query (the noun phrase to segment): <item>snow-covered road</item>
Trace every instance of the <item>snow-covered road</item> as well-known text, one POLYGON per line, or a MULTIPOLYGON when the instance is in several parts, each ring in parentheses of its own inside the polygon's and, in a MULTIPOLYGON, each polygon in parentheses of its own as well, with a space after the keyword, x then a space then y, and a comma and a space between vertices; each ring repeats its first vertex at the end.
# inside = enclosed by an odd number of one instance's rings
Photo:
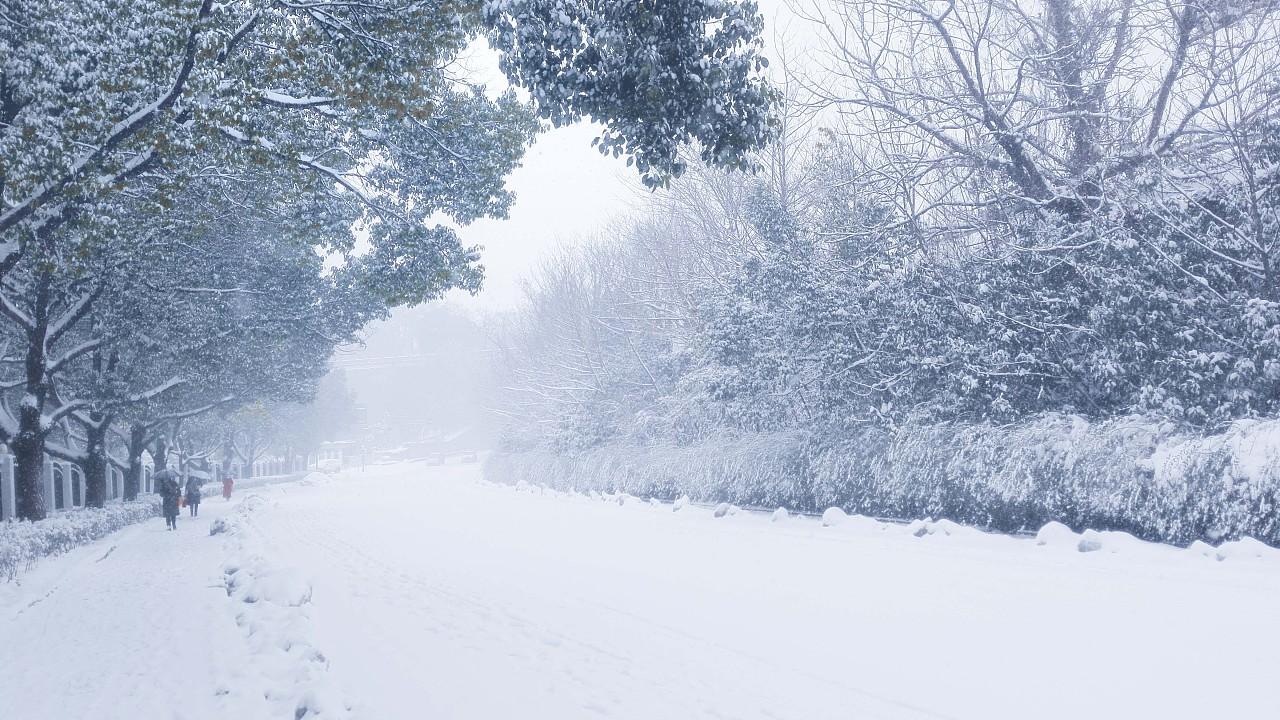
MULTIPOLYGON (((191 523, 166 536, 159 520, 40 566, 18 588, 0 586, 0 708, 19 707, 28 718, 283 718, 298 696, 321 717, 465 719, 686 718, 1129 718, 1280 717, 1280 552, 1240 553, 1221 562, 1194 552, 1107 538, 1099 552, 960 530, 916 537, 904 528, 854 519, 830 529, 807 517, 776 522, 749 513, 715 519, 709 509, 590 499, 485 484, 474 466, 373 468, 330 483, 260 489, 266 502, 240 517, 243 532, 212 538, 191 523), (222 562, 256 572, 232 598, 223 590, 222 562)), ((223 512, 220 499, 206 506, 210 516, 223 512)))

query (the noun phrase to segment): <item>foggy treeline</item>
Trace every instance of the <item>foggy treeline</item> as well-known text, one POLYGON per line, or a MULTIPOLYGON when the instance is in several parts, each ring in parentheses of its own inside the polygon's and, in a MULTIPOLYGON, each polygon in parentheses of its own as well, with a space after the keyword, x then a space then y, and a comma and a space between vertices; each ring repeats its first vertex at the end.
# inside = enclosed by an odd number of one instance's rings
POLYGON ((1246 419, 1274 417, 1280 405, 1280 286, 1277 279, 1280 134, 1276 3, 1115 0, 848 1, 798 7, 821 39, 820 50, 774 62, 787 100, 782 131, 752 177, 693 166, 680 183, 594 242, 548 260, 530 284, 528 303, 503 331, 502 447, 489 469, 514 480, 815 510, 830 504, 891 517, 941 516, 1014 530, 1054 519, 1177 541, 1246 533, 1276 541, 1280 480, 1274 468, 1250 475, 1240 471, 1231 438, 1266 427, 1246 419))
POLYGON ((633 4, 563 3, 557 0, 475 3, 412 0, 306 3, 134 0, 105 8, 95 0, 3 0, 0 6, 0 441, 13 463, 13 498, 0 497, 0 515, 40 521, 50 512, 138 496, 147 453, 161 469, 172 446, 224 462, 250 462, 266 446, 291 454, 316 433, 289 430, 317 419, 296 417, 294 405, 313 399, 335 349, 356 341, 367 324, 454 290, 479 291, 484 272, 478 248, 465 244, 458 228, 484 218, 505 219, 515 196, 504 183, 538 133, 588 117, 600 125, 595 147, 629 162, 645 185, 661 188, 684 169, 678 150, 697 144, 702 162, 737 169, 773 135, 774 92, 764 77, 760 16, 754 3, 717 0, 633 4), (67 503, 44 480, 52 459, 83 469, 85 498, 67 503), (503 89, 488 93, 466 59, 482 44, 491 50, 503 89), (201 423, 215 426, 209 441, 182 443, 201 423), (111 467, 124 474, 121 490, 107 483, 111 467))

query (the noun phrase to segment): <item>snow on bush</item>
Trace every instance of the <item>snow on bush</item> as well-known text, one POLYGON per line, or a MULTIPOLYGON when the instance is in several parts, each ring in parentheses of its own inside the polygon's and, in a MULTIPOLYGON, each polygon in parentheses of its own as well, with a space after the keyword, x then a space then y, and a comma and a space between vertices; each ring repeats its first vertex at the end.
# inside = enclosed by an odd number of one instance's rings
POLYGON ((16 521, 0 522, 0 580, 11 581, 21 572, 30 568, 43 557, 60 554, 97 540, 128 525, 158 516, 160 512, 159 497, 149 496, 135 501, 110 504, 103 508, 89 508, 72 510, 36 522, 16 521))
POLYGON ((923 537, 935 535, 945 536, 958 535, 974 530, 945 519, 937 520, 925 519, 913 521, 906 526, 907 532, 916 537, 923 537))
POLYGON ((1061 546, 1069 544, 1073 545, 1079 542, 1079 535, 1060 522, 1050 521, 1043 526, 1036 534, 1036 541, 1038 545, 1061 546))
POLYGON ((822 514, 821 522, 824 527, 835 527, 840 525, 846 521, 848 516, 844 511, 837 507, 828 507, 822 514))
POLYGON ((853 437, 817 438, 805 433, 765 433, 719 438, 691 445, 604 445, 575 453, 532 451, 491 455, 484 472, 494 482, 533 484, 568 490, 621 492, 670 500, 684 496, 706 503, 733 503, 748 507, 787 507, 815 513, 832 506, 863 516, 942 519, 1007 532, 1032 531, 1054 520, 1069 527, 1124 531, 1144 540, 1186 544, 1201 538, 1215 543, 1247 537, 1280 547, 1280 421, 1241 420, 1216 434, 1200 434, 1137 415, 1093 423, 1075 416, 1048 414, 1016 425, 964 424, 924 424, 867 430, 853 437))

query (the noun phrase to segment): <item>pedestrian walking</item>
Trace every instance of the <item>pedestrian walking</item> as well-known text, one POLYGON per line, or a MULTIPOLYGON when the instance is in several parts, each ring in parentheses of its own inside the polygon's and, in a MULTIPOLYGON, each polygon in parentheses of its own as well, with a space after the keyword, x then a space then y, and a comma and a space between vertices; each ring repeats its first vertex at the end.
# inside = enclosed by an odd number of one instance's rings
POLYGON ((167 529, 176 530, 176 519, 178 515, 181 489, 176 475, 172 470, 164 469, 155 474, 154 479, 157 493, 161 495, 162 501, 162 511, 166 521, 167 529))
POLYGON ((223 480, 222 484, 223 484, 222 494, 225 500, 230 500, 234 484, 234 479, 229 473, 223 480))
POLYGON ((188 478, 186 485, 186 505, 190 510, 191 517, 197 517, 198 513, 199 505, 201 501, 201 492, 202 480, 198 479, 193 473, 188 478))

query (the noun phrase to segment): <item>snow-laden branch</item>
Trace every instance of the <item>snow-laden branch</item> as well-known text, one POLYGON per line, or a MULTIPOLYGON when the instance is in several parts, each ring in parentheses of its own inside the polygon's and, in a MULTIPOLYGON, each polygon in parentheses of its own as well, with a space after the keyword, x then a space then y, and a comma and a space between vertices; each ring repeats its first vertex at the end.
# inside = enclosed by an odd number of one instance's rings
POLYGON ((91 405, 89 401, 82 399, 74 399, 56 408, 50 413, 43 417, 41 426, 46 432, 63 419, 80 410, 89 408, 91 405))
POLYGON ((150 430, 166 422, 192 418, 234 402, 238 399, 236 395, 226 395, 222 399, 183 411, 177 411, 159 416, 145 423, 144 428, 150 430))
POLYGON ((291 155, 280 150, 276 144, 266 138, 260 137, 251 138, 235 128, 223 125, 218 129, 227 137, 243 144, 257 147, 284 161, 294 163, 328 177, 343 188, 353 193, 364 205, 383 217, 398 217, 400 214, 381 205, 361 187, 341 171, 320 162, 311 154, 291 155))
POLYGON ((174 376, 169 379, 143 392, 129 396, 122 404, 137 404, 145 402, 155 398, 173 388, 186 384, 188 381, 183 376, 174 376))
POLYGON ((56 359, 49 363, 46 370, 46 375, 51 376, 57 373, 64 367, 75 359, 95 350, 102 346, 103 342, 102 338, 95 338, 85 341, 68 350, 56 359))
POLYGON ((9 294, 0 288, 0 313, 14 322, 25 332, 34 332, 35 324, 33 320, 20 308, 15 304, 9 294))
POLYGON ((87 452, 75 449, 63 444, 46 440, 44 444, 45 452, 57 459, 77 464, 81 466, 88 461, 89 457, 87 452))
POLYGON ((81 296, 61 315, 50 325, 46 334, 45 347, 52 347, 63 335, 88 314, 94 302, 100 295, 103 287, 99 286, 92 291, 81 296))
POLYGON ((249 288, 222 288, 179 286, 172 289, 177 292, 196 294, 242 294, 267 295, 266 291, 247 289, 249 288))
POLYGON ((330 106, 338 99, 330 96, 296 97, 280 91, 272 90, 261 90, 263 100, 270 104, 288 108, 318 108, 330 106))
POLYGON ((41 184, 31 193, 0 215, 0 233, 4 233, 33 214, 38 208, 47 203, 72 184, 82 179, 121 145, 151 123, 163 112, 172 106, 181 95, 194 67, 200 32, 213 7, 213 0, 203 0, 190 26, 182 53, 182 61, 172 82, 162 95, 148 103, 137 108, 108 131, 101 144, 78 157, 70 163, 66 172, 56 178, 41 184))

